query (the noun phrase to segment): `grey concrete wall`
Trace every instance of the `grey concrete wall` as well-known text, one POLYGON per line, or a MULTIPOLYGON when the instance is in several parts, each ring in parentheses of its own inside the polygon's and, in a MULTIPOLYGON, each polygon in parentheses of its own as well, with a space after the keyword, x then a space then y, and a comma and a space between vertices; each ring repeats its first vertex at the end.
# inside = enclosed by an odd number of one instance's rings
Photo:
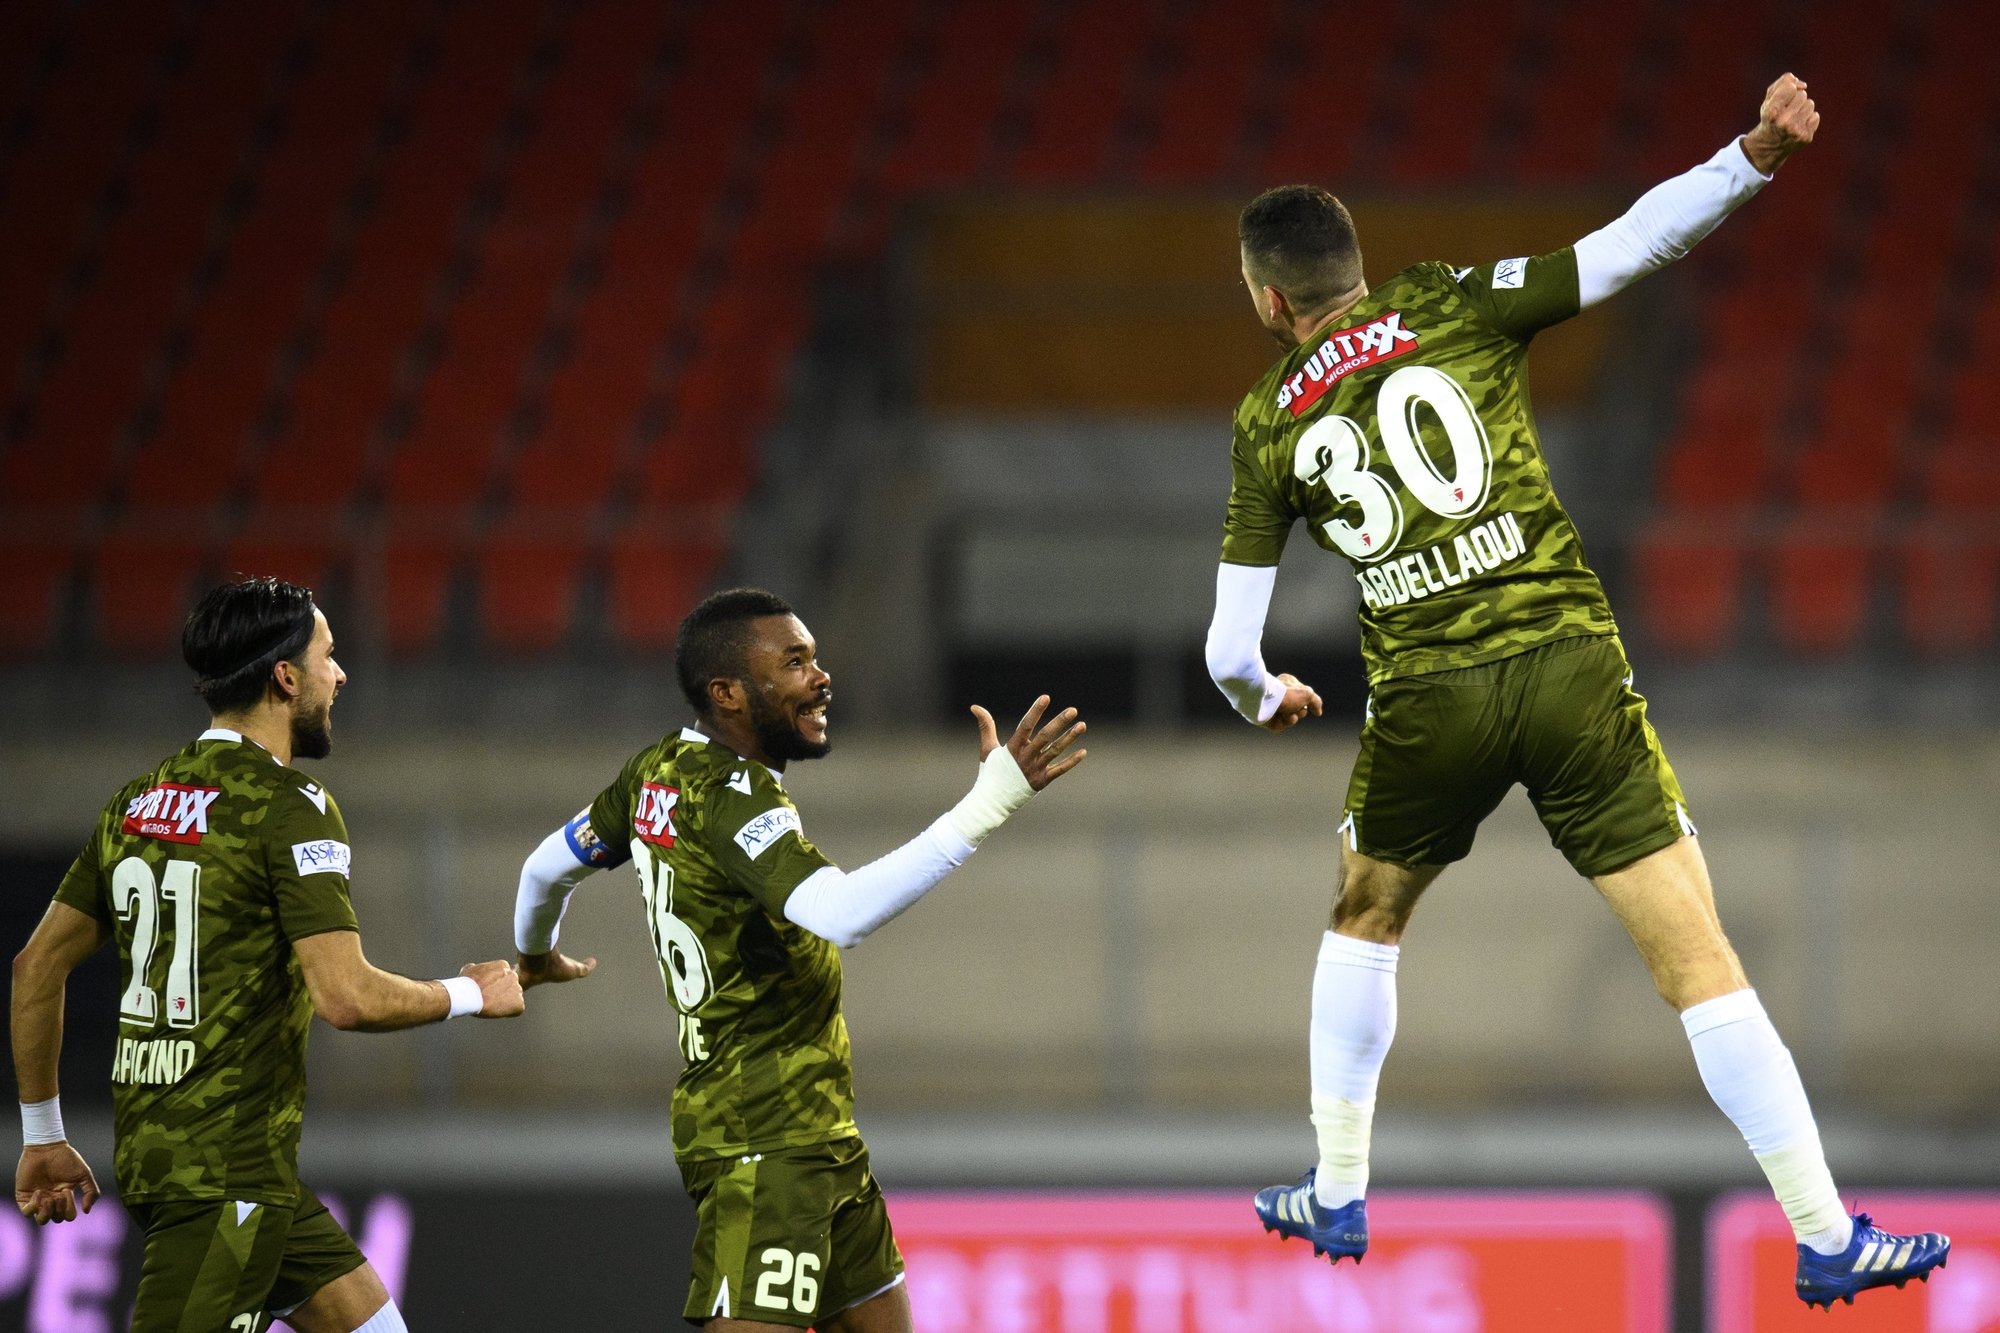
MULTIPOLYGON (((1331 726, 1318 736, 1093 737, 1089 763, 1031 806, 925 902, 848 955, 848 1004, 862 1098, 872 1110, 1292 1112, 1306 1101, 1305 1026, 1313 956, 1331 892, 1335 812, 1353 749, 1331 726)), ((1990 1119, 2000 1100, 2000 982, 1991 957, 2000 933, 2000 738, 1815 740, 1669 734, 1718 886, 1723 917, 1822 1106, 1958 1125, 1990 1119)), ((1558 858, 1518 792, 1483 828, 1472 859, 1443 876, 1416 916, 1401 968, 1399 1036, 1385 1075, 1385 1096, 1446 1111, 1552 1103, 1698 1102, 1701 1093, 1682 1033, 1595 892, 1558 858)), ((511 904, 520 857, 615 774, 626 753, 615 746, 359 741, 317 768, 345 807, 356 850, 355 895, 370 958, 419 977, 511 952, 511 904)), ((565 946, 603 960, 588 982, 533 993, 529 1015, 514 1024, 461 1022, 408 1035, 315 1034, 316 1106, 657 1106, 675 1071, 671 1021, 627 871, 586 880, 564 929, 565 946)), ((856 739, 791 775, 808 832, 844 864, 857 865, 909 837, 969 784, 975 756, 970 725, 963 738, 856 739)), ((0 842, 75 845, 105 796, 172 741, 156 745, 13 743, 0 758, 0 842)))

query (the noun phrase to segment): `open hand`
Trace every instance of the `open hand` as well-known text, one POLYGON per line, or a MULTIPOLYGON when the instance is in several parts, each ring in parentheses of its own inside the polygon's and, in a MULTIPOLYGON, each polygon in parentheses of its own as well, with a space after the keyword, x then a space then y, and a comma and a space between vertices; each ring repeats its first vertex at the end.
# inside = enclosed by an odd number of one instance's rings
MULTIPOLYGON (((1043 694, 1031 706, 1005 744, 1032 789, 1038 792, 1083 761, 1088 750, 1071 748, 1087 729, 1075 708, 1067 708, 1036 729, 1051 701, 1049 696, 1043 694)), ((1000 744, 995 721, 984 708, 976 704, 971 707, 980 727, 982 759, 1000 744)))
POLYGON ((1782 75, 1768 87, 1760 108, 1758 125, 1743 138, 1743 148, 1752 165, 1768 176, 1794 152, 1813 141, 1822 119, 1813 100, 1807 95, 1807 84, 1789 72, 1782 75))
POLYGON ((79 1212, 88 1213, 100 1194, 92 1172, 79 1153, 67 1142, 25 1146, 17 1169, 16 1202, 21 1214, 39 1224, 74 1220, 79 1212))
POLYGON ((1281 673, 1277 678, 1288 688, 1272 717, 1257 724, 1273 732, 1281 732, 1297 724, 1308 716, 1317 717, 1323 714, 1323 702, 1314 690, 1289 673, 1281 673))
POLYGON ((512 964, 501 960, 465 965, 460 974, 473 978, 480 986, 483 1002, 478 1018, 500 1018, 516 1016, 524 1011, 523 987, 512 964))
POLYGON ((557 949, 546 953, 533 955, 519 954, 516 969, 522 989, 546 983, 553 984, 574 981, 588 976, 596 969, 598 959, 592 957, 579 961, 566 956, 557 949))

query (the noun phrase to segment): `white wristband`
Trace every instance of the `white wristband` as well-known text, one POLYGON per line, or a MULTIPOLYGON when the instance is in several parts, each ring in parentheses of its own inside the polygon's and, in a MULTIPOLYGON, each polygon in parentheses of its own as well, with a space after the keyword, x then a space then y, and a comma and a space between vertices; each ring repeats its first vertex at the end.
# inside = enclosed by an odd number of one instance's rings
POLYGON ((1034 792, 1009 750, 1002 744, 989 753, 982 762, 975 784, 965 797, 944 816, 967 844, 977 847, 984 838, 1027 802, 1034 792))
POLYGON ((65 1141, 66 1137, 61 1115, 59 1095, 37 1103, 21 1103, 24 1144, 30 1146, 51 1144, 65 1141))
POLYGON ((450 1003, 446 1019, 479 1014, 483 1008, 483 994, 479 984, 473 977, 457 976, 443 979, 439 982, 447 991, 450 1003))

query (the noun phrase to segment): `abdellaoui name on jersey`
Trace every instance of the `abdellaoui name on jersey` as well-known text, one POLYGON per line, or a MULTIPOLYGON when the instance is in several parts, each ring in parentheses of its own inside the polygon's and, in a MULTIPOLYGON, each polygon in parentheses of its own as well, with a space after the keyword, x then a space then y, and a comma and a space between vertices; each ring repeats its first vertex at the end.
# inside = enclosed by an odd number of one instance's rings
POLYGON ((1356 577, 1368 608, 1379 610, 1446 592, 1475 575, 1491 572, 1519 557, 1528 548, 1519 520, 1509 511, 1454 537, 1450 545, 1438 543, 1423 551, 1357 568, 1356 577))

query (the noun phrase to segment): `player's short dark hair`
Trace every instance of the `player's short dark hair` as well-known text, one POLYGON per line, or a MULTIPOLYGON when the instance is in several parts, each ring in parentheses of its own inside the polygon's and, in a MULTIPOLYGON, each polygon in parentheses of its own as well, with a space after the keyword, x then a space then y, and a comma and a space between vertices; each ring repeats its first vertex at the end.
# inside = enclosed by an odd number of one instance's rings
POLYGON ((1362 259, 1353 220, 1340 200, 1319 186, 1289 185, 1268 190, 1245 207, 1239 217, 1239 241, 1251 277, 1261 285, 1272 286, 1284 294, 1298 314, 1314 314, 1330 306, 1339 297, 1353 290, 1362 281, 1362 259))
POLYGON ((196 675, 195 689, 215 715, 238 711, 259 702, 278 662, 295 659, 310 644, 315 626, 313 593, 309 588, 267 577, 248 579, 216 587, 199 602, 184 622, 181 646, 183 658, 196 675))
POLYGON ((714 593, 689 612, 678 627, 675 655, 676 672, 681 690, 698 716, 709 716, 708 682, 717 678, 740 678, 744 671, 744 661, 749 639, 746 627, 749 622, 763 618, 795 614, 792 607, 773 593, 757 588, 732 588, 714 593))

